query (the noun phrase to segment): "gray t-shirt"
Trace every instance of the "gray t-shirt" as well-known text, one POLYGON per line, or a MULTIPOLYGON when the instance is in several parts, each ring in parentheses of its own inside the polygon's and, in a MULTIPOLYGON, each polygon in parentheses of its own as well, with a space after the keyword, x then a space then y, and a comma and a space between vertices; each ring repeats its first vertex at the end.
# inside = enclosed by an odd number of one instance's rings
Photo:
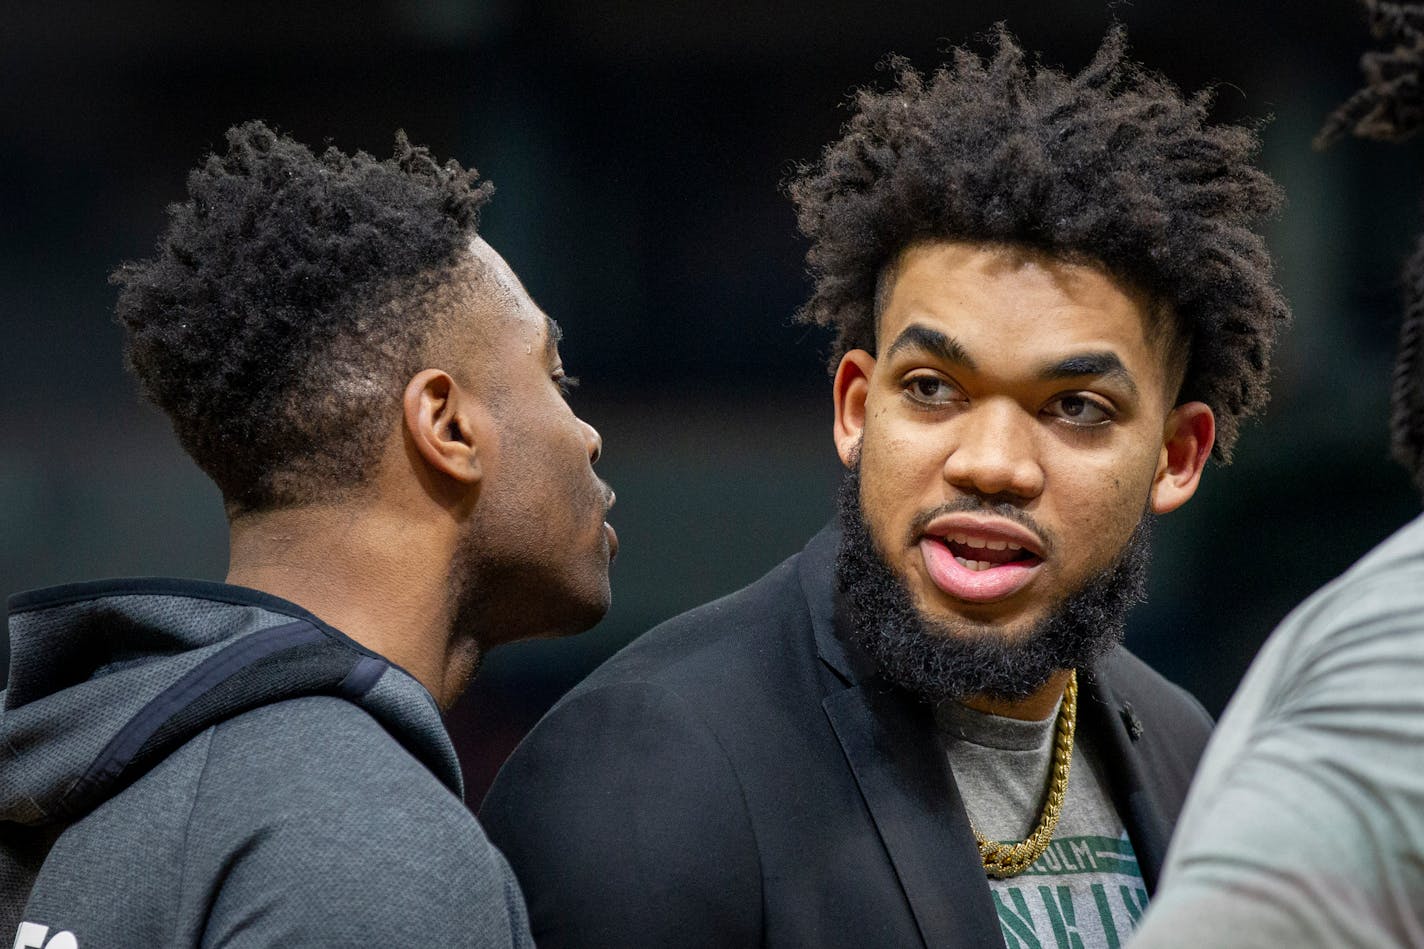
POLYGON ((1417 518, 1296 609, 1269 638, 1228 707, 1199 767, 1168 855, 1161 888, 1133 948, 1204 946, 1259 947, 1372 947, 1424 946, 1424 519, 1417 518))
MULTIPOLYGON (((1067 794, 1052 843, 1034 865, 1016 877, 988 880, 1007 948, 1115 949, 1126 940, 1146 906, 1147 895, 1136 857, 1112 801, 1096 755, 1080 731, 1075 742, 1067 794)), ((1026 721, 985 714, 949 701, 936 711, 940 737, 973 825, 984 836, 1004 842, 1018 842, 1032 832, 1044 803, 1051 760, 1056 714, 1043 721, 1026 721)))

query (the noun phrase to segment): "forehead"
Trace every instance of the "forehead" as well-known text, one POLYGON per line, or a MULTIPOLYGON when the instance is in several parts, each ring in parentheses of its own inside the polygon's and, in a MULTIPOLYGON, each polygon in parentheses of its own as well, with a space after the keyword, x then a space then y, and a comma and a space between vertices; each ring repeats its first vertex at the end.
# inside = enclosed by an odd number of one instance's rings
POLYGON ((988 356, 1004 350, 1019 358, 1039 355, 1045 358, 1080 349, 1112 350, 1126 361, 1156 362, 1158 346, 1151 322, 1152 309, 1147 298, 1094 264, 1075 262, 1014 246, 929 241, 908 247, 897 260, 876 331, 882 353, 910 323, 924 324, 950 336, 967 351, 988 356))
POLYGON ((464 312, 468 329, 473 329, 494 348, 516 348, 538 355, 557 344, 560 335, 557 325, 537 306, 507 262, 483 239, 477 236, 472 239, 467 258, 459 269, 465 303, 464 312))

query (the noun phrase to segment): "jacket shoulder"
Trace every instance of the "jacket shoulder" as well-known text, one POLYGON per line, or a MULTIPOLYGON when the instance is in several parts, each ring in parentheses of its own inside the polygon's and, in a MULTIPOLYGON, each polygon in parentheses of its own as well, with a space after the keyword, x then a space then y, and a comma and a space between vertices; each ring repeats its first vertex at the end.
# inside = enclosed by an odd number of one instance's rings
MULTIPOLYGON (((540 946, 630 945, 686 947, 754 944, 761 939, 762 869, 741 766, 747 757, 767 753, 759 737, 779 713, 774 702, 812 681, 815 651, 798 553, 741 590, 670 619, 627 646, 566 695, 532 730, 502 767, 482 806, 481 819, 514 868, 527 900, 534 937, 540 946)), ((819 701, 807 706, 820 715, 819 701)))
POLYGON ((424 941, 453 946, 529 946, 525 910, 512 874, 460 800, 363 709, 335 696, 304 696, 253 709, 203 729, 137 780, 64 831, 46 861, 30 902, 35 918, 74 931, 82 944, 252 947, 276 945, 329 946, 402 945, 424 941))
POLYGON ((651 681, 607 681, 560 702, 532 731, 503 765, 482 806, 480 818, 515 870, 526 899, 535 940, 542 947, 620 945, 683 947, 756 944, 760 936, 761 868, 743 785, 723 739, 706 721, 697 702, 651 681))
POLYGON ((1213 719, 1198 700, 1187 690, 1169 680, 1125 648, 1119 646, 1100 664, 1098 674, 1129 713, 1170 727, 1175 735, 1201 737, 1202 743, 1213 727, 1213 719))
POLYGON ((528 936, 523 904, 506 863, 463 803, 364 710, 343 699, 311 695, 265 706, 215 726, 187 834, 185 876, 212 901, 206 937, 217 945, 265 945, 280 942, 307 945, 399 944, 415 936, 406 927, 414 917, 421 921, 420 939, 444 945, 518 945, 528 936))

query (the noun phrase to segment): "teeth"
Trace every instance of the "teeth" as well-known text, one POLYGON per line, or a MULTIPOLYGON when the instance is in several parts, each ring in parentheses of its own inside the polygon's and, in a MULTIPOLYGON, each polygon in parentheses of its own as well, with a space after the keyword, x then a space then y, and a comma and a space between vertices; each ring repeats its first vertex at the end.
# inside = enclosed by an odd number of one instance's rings
POLYGON ((980 537, 975 537, 965 534, 953 534, 944 536, 944 541, 973 549, 985 549, 999 551, 1011 551, 1017 554, 1023 551, 1022 546, 1003 539, 987 539, 980 537))
POLYGON ((989 568, 995 565, 988 561, 970 560, 956 555, 955 558, 958 563, 971 570, 977 572, 989 569, 989 568))

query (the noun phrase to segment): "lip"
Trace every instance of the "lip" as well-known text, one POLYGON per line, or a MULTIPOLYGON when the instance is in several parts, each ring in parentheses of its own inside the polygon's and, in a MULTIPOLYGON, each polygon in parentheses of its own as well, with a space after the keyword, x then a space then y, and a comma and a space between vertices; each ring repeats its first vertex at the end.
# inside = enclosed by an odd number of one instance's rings
POLYGON ((616 559, 619 547, 619 540, 616 532, 612 525, 605 521, 603 527, 606 537, 610 564, 616 559))
POLYGON ((1021 548, 1042 560, 1045 556, 1045 544, 1032 530, 1006 519, 961 513, 940 516, 931 521, 923 530, 924 535, 938 539, 957 534, 968 534, 989 539, 1002 540, 1021 548))
POLYGON ((1032 581, 1042 567, 1045 545, 1038 536, 1026 528, 1007 520, 964 514, 954 514, 937 518, 927 526, 919 543, 920 552, 929 578, 942 592, 958 600, 974 603, 990 603, 1009 598, 1020 591, 1032 581), (962 534, 993 541, 1002 541, 1021 548, 1038 559, 1034 563, 1012 562, 976 571, 960 563, 945 543, 943 538, 962 534))

